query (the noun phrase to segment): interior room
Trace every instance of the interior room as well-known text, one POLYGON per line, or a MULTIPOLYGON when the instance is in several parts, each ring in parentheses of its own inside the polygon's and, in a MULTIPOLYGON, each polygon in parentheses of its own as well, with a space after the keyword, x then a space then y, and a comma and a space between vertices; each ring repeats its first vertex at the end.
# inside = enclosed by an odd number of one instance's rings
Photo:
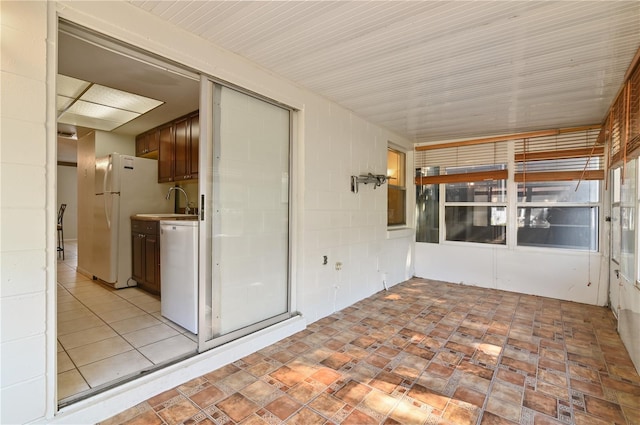
POLYGON ((563 424, 640 423, 640 250, 638 246, 640 127, 640 4, 636 2, 298 2, 2 1, 0 5, 2 43, 1 324, 0 423, 344 423, 563 424))
MULTIPOLYGON (((187 150, 189 171, 175 178, 175 159, 168 170, 174 175, 168 179, 158 173, 158 164, 170 156, 175 157, 175 150, 167 150, 159 128, 172 130, 171 123, 197 112, 199 103, 199 84, 197 80, 117 52, 105 42, 101 45, 69 28, 61 27, 58 39, 57 109, 58 115, 58 203, 66 205, 60 229, 66 234, 59 248, 57 275, 58 397, 60 405, 69 404, 94 392, 197 352, 196 329, 161 311, 160 274, 155 266, 160 262, 159 218, 195 221, 198 180, 196 148, 187 150), (117 175, 122 188, 112 189, 118 202, 100 199, 108 182, 97 175, 100 161, 105 161, 116 170, 118 161, 130 161, 134 170, 126 173, 127 168, 117 175), (111 277, 107 267, 118 262, 117 275, 111 277), (104 247, 111 243, 120 251, 112 256, 104 247), (108 232, 109 227, 119 229, 115 237, 108 232), (99 224, 110 215, 113 223, 99 224)), ((188 138, 197 135, 197 126, 189 119, 188 138)))

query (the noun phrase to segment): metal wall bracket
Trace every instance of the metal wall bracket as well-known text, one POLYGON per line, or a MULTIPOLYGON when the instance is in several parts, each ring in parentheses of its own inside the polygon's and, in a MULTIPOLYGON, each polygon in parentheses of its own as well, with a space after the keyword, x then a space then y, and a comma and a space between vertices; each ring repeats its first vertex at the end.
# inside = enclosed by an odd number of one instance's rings
POLYGON ((364 174, 357 176, 351 176, 351 191, 358 194, 358 185, 362 183, 363 184, 374 184, 374 189, 378 187, 387 182, 387 176, 382 174, 377 174, 367 173, 369 174, 364 174))

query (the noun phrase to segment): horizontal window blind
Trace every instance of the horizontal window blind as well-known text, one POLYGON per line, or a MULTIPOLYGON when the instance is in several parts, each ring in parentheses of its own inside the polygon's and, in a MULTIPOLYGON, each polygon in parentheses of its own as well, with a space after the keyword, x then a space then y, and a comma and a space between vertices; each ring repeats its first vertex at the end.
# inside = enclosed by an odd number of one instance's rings
POLYGON ((515 149, 515 182, 532 181, 604 180, 604 146, 598 143, 599 128, 590 129, 572 132, 560 132, 556 135, 522 139, 516 140, 515 149))
POLYGON ((415 167, 427 170, 421 176, 416 177, 416 184, 422 185, 429 184, 481 181, 491 179, 507 179, 506 164, 508 160, 507 145, 506 141, 481 144, 438 148, 434 145, 430 146, 428 150, 415 150, 415 167), (434 176, 434 167, 440 171, 434 176))
POLYGON ((627 150, 631 156, 638 156, 638 152, 640 152, 640 66, 637 66, 634 73, 631 76, 628 83, 629 87, 628 91, 629 101, 629 106, 628 110, 629 116, 629 127, 628 146, 627 150))
POLYGON ((502 164, 507 162, 507 146, 506 142, 491 143, 468 146, 450 147, 446 148, 416 151, 415 160, 415 164, 416 168, 427 167, 439 167, 443 168, 450 167, 462 167, 497 164, 502 164))

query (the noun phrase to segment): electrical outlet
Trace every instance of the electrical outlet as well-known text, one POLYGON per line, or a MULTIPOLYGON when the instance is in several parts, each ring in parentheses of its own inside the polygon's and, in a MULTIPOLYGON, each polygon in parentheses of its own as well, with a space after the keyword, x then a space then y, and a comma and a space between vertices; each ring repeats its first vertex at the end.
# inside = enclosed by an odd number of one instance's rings
POLYGON ((342 262, 336 262, 335 267, 336 270, 339 271, 341 270, 343 265, 342 262))

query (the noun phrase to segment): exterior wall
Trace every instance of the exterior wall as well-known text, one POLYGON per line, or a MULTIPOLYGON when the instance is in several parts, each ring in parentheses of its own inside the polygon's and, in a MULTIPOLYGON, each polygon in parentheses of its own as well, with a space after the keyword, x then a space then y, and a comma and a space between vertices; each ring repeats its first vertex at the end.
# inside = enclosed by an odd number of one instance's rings
MULTIPOLYGON (((2 46, 2 180, 1 289, 2 341, 1 423, 23 423, 33 421, 51 423, 96 422, 202 372, 227 363, 286 335, 282 328, 251 336, 251 340, 218 348, 170 368, 72 405, 56 414, 55 367, 55 246, 56 189, 54 100, 56 11, 62 17, 264 95, 299 109, 295 167, 297 171, 294 224, 294 309, 301 312, 307 322, 314 321, 382 289, 382 277, 386 276, 389 286, 410 277, 413 265, 405 263, 411 256, 412 238, 409 233, 387 240, 386 217, 386 188, 365 187, 357 195, 350 192, 349 176, 366 172, 383 173, 386 168, 386 150, 389 140, 411 149, 410 143, 357 117, 348 111, 249 62, 168 25, 125 2, 4 2, 0 2, 2 46), (329 265, 320 267, 323 254, 329 256, 329 265), (342 271, 335 270, 335 262, 343 262, 342 271), (392 258, 404 258, 403 264, 394 264, 392 258)), ((82 173, 82 158, 78 157, 78 172, 82 173)), ((299 329, 300 321, 287 332, 299 329)))

